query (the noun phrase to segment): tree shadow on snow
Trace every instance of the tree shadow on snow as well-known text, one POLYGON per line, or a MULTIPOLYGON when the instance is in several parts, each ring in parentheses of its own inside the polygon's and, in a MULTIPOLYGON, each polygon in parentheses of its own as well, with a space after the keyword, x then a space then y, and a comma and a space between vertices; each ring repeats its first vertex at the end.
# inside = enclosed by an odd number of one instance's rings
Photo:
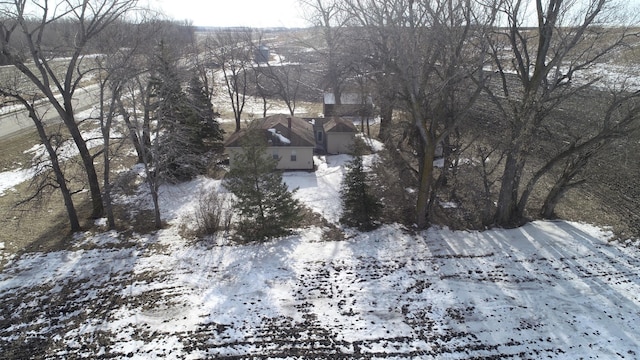
MULTIPOLYGON (((48 231, 28 245, 27 250, 15 258, 0 274, 0 315, 0 347, 5 358, 55 358, 93 356, 100 354, 118 356, 126 355, 113 348, 114 340, 118 335, 117 330, 108 324, 113 318, 113 314, 129 302, 126 290, 135 279, 135 270, 139 254, 148 241, 154 242, 153 235, 139 237, 134 244, 124 239, 116 232, 97 234, 51 236, 48 231), (88 238, 95 242, 85 242, 88 238)), ((57 234, 67 226, 64 218, 51 225, 51 230, 57 234)))
MULTIPOLYGON (((459 328, 480 328, 476 336, 485 345, 501 356, 517 354, 527 356, 557 355, 564 353, 611 356, 617 352, 632 354, 638 353, 638 335, 632 320, 637 314, 638 293, 640 282, 636 275, 640 262, 567 222, 536 222, 517 229, 467 233, 467 238, 452 236, 443 240, 448 244, 450 253, 456 258, 454 267, 461 269, 443 279, 454 292, 453 297, 458 301, 474 303, 472 312, 459 328), (478 257, 470 257, 475 251, 478 257)), ((451 267, 451 263, 441 268, 451 267)))

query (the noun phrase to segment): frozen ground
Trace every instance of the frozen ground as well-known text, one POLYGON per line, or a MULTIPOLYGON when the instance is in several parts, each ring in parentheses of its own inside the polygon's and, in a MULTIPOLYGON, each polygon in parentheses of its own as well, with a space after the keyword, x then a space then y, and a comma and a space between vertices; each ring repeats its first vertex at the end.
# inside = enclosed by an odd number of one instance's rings
MULTIPOLYGON (((0 352, 6 358, 134 358, 200 359, 217 358, 491 358, 640 358, 640 251, 637 243, 626 246, 607 242, 610 233, 592 226, 566 222, 535 222, 518 229, 477 232, 459 232, 436 228, 416 233, 392 224, 369 233, 350 232, 346 241, 328 241, 322 236, 329 229, 315 227, 300 229, 297 235, 255 245, 231 245, 223 238, 194 241, 179 237, 177 224, 189 216, 199 187, 217 188, 218 182, 202 178, 189 183, 162 189, 163 217, 174 226, 150 235, 117 233, 77 234, 70 250, 48 253, 31 253, 12 259, 0 274, 0 352)), ((299 187, 296 197, 334 224, 340 212, 338 193, 346 156, 317 158, 318 172, 287 172, 284 179, 292 187, 299 187)))

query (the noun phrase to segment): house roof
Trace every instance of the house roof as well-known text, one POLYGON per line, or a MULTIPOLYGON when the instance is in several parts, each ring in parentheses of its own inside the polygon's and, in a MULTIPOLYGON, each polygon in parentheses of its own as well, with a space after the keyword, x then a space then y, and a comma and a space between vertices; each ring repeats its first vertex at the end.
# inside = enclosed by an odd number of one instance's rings
POLYGON ((323 127, 325 132, 354 132, 354 133, 358 131, 353 122, 343 119, 339 117, 331 117, 324 122, 323 127))
MULTIPOLYGON (((313 129, 313 125, 300 118, 282 114, 278 114, 264 118, 254 120, 249 128, 256 128, 261 129, 265 138, 269 142, 269 146, 315 147, 315 141, 313 129), (289 127, 289 118, 291 120, 289 127)), ((225 147, 240 147, 242 138, 246 135, 248 129, 243 129, 231 135, 225 142, 225 147)))

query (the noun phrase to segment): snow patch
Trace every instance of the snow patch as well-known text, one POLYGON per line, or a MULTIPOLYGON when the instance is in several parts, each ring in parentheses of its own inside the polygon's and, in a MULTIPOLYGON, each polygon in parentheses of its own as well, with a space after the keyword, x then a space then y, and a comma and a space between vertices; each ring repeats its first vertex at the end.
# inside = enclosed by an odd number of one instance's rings
POLYGON ((381 151, 385 149, 384 143, 376 139, 369 137, 364 134, 360 133, 359 132, 356 136, 360 137, 364 142, 368 145, 372 152, 376 153, 381 151))
POLYGON ((16 186, 32 178, 36 175, 36 170, 32 168, 28 169, 18 169, 2 172, 0 172, 0 196, 5 195, 5 191, 12 189, 16 186))
POLYGON ((272 128, 271 128, 267 130, 274 136, 278 138, 280 142, 285 144, 289 144, 291 143, 290 139, 287 138, 278 132, 277 131, 276 129, 272 128))

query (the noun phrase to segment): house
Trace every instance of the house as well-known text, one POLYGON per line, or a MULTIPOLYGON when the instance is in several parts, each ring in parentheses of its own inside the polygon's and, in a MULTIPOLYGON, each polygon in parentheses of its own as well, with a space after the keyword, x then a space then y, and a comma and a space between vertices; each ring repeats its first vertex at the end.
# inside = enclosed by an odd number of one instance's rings
MULTIPOLYGON (((280 160, 278 161, 277 168, 283 170, 314 170, 313 156, 314 150, 316 146, 314 135, 313 125, 306 121, 300 118, 281 114, 277 114, 265 118, 253 120, 252 126, 260 130, 267 143, 267 155, 280 160)), ((242 139, 247 134, 246 128, 231 135, 225 142, 225 147, 229 155, 230 166, 233 166, 235 155, 241 151, 242 139)))
POLYGON ((327 152, 331 154, 352 153, 355 137, 358 131, 353 122, 339 117, 330 117, 323 125, 325 137, 325 148, 327 152))
POLYGON ((355 137, 358 131, 352 121, 337 117, 332 117, 328 118, 319 118, 307 119, 313 126, 316 144, 316 151, 323 153, 334 154, 349 153, 351 152, 355 137))
POLYGON ((340 104, 337 103, 334 93, 330 93, 326 92, 323 97, 323 111, 325 118, 334 117, 340 117, 354 121, 360 121, 360 120, 373 117, 373 104, 371 96, 357 92, 345 92, 340 95, 340 104))

